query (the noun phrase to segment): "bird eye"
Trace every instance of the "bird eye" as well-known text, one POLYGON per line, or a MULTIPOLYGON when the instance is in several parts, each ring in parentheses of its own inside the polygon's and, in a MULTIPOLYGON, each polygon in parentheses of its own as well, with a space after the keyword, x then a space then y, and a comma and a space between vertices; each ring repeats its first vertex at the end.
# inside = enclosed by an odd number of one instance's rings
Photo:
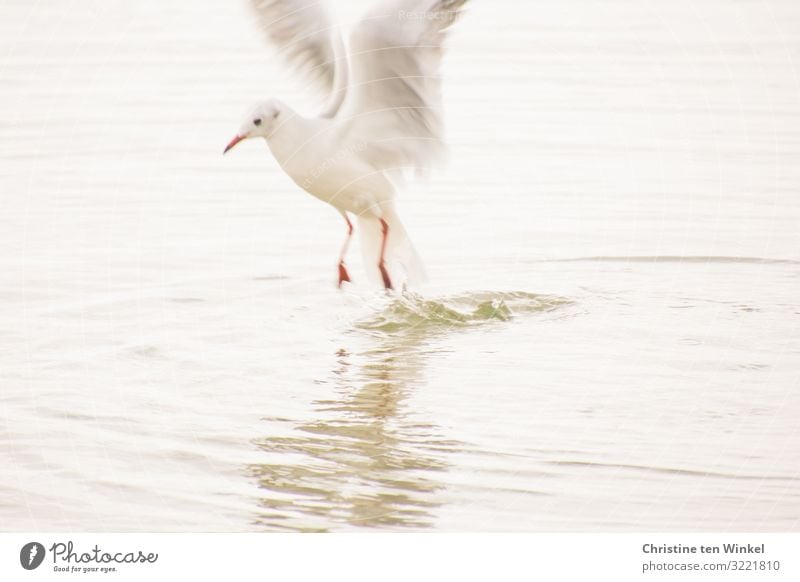
POLYGON ((260 125, 262 121, 261 118, 257 118, 253 120, 254 125, 258 126, 260 125))

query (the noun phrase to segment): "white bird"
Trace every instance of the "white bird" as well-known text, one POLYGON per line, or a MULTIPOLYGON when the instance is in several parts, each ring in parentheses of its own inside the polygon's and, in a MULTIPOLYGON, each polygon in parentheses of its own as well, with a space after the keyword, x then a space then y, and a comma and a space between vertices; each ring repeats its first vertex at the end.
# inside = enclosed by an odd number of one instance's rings
POLYGON ((385 0, 368 12, 354 28, 349 37, 349 52, 345 48, 342 36, 330 18, 322 0, 251 0, 267 38, 279 47, 289 62, 328 93, 326 103, 317 117, 304 117, 276 98, 263 101, 252 109, 223 153, 245 139, 263 137, 281 167, 299 187, 336 208, 346 220, 348 231, 339 259, 338 284, 351 280, 344 261, 353 230, 350 214, 357 216, 367 270, 378 275, 384 287, 391 290, 402 276, 410 285, 424 278, 422 263, 394 209, 393 199, 407 172, 422 173, 441 162, 445 148, 442 138, 442 104, 439 71, 445 34, 459 15, 466 0, 385 0))

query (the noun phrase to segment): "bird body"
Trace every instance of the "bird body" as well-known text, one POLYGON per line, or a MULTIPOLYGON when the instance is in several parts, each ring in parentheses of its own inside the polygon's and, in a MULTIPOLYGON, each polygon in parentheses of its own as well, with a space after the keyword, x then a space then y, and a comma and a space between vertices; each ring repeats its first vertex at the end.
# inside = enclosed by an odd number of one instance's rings
POLYGON ((354 229, 349 215, 357 217, 367 269, 388 289, 402 282, 413 284, 424 278, 424 268, 394 208, 395 193, 410 172, 421 173, 441 162, 444 153, 439 68, 445 30, 453 23, 466 0, 386 0, 367 14, 351 33, 349 53, 345 52, 342 38, 328 17, 321 0, 252 0, 261 24, 270 40, 282 47, 282 54, 327 91, 327 103, 318 116, 304 117, 276 98, 264 101, 251 110, 225 153, 245 138, 264 137, 280 166, 300 188, 337 209, 346 221, 348 232, 339 260, 339 285, 351 279, 343 261, 354 229))
POLYGON ((383 172, 379 171, 360 155, 364 145, 346 143, 342 140, 335 121, 324 118, 305 118, 293 112, 288 114, 289 118, 283 123, 266 139, 274 157, 284 171, 298 186, 322 201, 330 204, 341 212, 348 212, 358 216, 381 216, 381 204, 389 201, 394 195, 394 187, 383 172))

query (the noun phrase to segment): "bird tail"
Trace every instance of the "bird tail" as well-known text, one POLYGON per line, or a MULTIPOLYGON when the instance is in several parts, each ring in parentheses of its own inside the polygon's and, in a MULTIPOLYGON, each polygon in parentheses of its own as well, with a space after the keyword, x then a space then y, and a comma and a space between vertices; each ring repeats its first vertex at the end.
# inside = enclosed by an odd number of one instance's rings
MULTIPOLYGON (((427 279, 423 263, 396 212, 392 206, 386 204, 382 209, 382 218, 386 221, 388 228, 384 261, 392 282, 394 289, 400 290, 407 286, 413 286, 423 284, 427 279)), ((382 279, 379 267, 380 254, 383 241, 382 226, 379 219, 371 215, 358 216, 359 229, 362 253, 368 275, 372 281, 378 284, 382 284, 382 279)))

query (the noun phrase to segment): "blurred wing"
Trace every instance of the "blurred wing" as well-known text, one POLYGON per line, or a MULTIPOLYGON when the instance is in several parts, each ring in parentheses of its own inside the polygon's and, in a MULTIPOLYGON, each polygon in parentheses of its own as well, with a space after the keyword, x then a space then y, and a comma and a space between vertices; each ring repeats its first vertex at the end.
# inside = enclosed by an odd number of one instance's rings
POLYGON ((336 113, 344 98, 347 85, 347 61, 340 32, 331 19, 326 9, 324 0, 250 0, 258 18, 259 23, 269 41, 277 47, 281 55, 288 64, 300 72, 308 82, 324 92, 328 99, 322 116, 331 117, 336 113))
POLYGON ((367 14, 350 35, 350 88, 337 117, 344 125, 351 140, 370 144, 363 152, 375 167, 386 170, 404 168, 423 171, 437 164, 444 156, 441 84, 439 73, 446 32, 458 17, 466 0, 388 0, 367 14))

